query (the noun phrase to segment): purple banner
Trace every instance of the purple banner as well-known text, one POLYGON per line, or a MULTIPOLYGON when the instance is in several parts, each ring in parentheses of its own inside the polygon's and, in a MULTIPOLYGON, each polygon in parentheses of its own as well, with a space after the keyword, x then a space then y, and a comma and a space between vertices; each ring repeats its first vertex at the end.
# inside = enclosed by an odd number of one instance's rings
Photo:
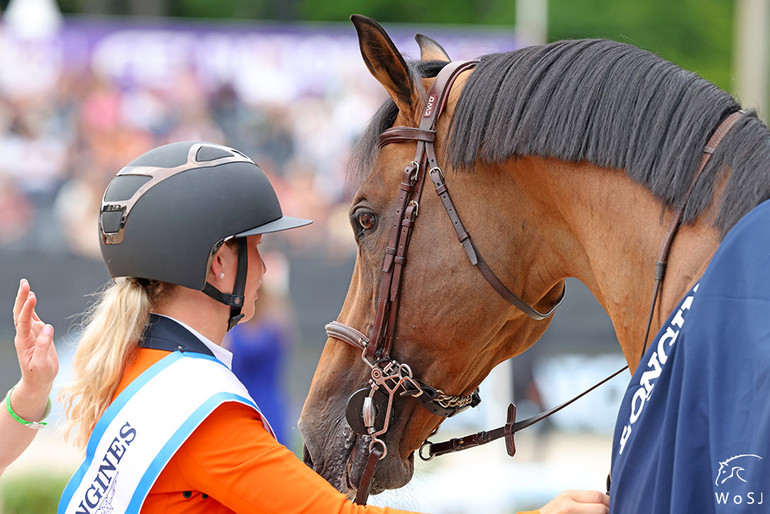
MULTIPOLYGON (((288 102, 300 96, 333 94, 340 90, 340 80, 371 81, 360 57, 355 31, 351 24, 307 24, 281 25, 260 23, 230 24, 127 22, 100 20, 66 19, 57 33, 49 38, 27 39, 7 30, 0 34, 0 87, 7 94, 53 88, 59 75, 90 70, 97 75, 129 87, 133 85, 158 88, 171 87, 179 78, 191 73, 207 88, 213 90, 223 84, 231 84, 249 103, 288 102)), ((419 58, 419 51, 413 37, 417 30, 435 39, 456 59, 473 58, 483 54, 514 49, 516 44, 512 29, 507 32, 463 28, 388 26, 388 30, 398 47, 409 57, 419 58)))

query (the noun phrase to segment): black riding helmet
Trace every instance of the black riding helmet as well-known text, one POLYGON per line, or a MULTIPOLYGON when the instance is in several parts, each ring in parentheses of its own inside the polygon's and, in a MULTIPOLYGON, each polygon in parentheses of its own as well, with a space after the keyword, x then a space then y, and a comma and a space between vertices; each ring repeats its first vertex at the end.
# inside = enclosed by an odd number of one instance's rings
POLYGON ((240 320, 246 277, 246 236, 279 231, 306 225, 312 221, 284 216, 273 188, 263 171, 248 157, 231 148, 207 142, 179 142, 158 147, 138 157, 118 172, 105 191, 100 211, 99 224, 101 253, 111 278, 132 277, 163 281, 203 291, 213 298, 231 307, 230 329, 240 320), (233 294, 223 294, 206 281, 210 260, 222 244, 230 238, 238 238, 238 269, 233 294))

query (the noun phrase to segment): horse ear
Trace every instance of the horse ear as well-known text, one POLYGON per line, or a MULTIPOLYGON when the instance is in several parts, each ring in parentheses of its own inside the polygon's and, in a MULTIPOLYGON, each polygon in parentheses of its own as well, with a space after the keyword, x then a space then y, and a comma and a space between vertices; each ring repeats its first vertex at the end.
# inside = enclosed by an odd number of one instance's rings
POLYGON ((429 37, 419 33, 414 36, 419 46, 421 53, 421 60, 426 61, 432 60, 443 61, 451 61, 451 60, 447 53, 439 43, 429 37))
POLYGON ((421 96, 410 73, 405 60, 383 28, 373 19, 359 15, 352 15, 350 19, 354 25, 358 34, 359 44, 364 62, 374 77, 381 83, 402 113, 415 119, 421 96))

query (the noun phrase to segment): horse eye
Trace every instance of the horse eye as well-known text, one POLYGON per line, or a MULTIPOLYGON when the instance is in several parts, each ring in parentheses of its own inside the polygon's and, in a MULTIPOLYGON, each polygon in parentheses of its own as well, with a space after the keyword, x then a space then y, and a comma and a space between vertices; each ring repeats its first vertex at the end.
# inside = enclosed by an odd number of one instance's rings
POLYGON ((359 226, 364 230, 372 230, 376 225, 376 218, 374 214, 370 212, 364 211, 356 214, 356 219, 359 226))

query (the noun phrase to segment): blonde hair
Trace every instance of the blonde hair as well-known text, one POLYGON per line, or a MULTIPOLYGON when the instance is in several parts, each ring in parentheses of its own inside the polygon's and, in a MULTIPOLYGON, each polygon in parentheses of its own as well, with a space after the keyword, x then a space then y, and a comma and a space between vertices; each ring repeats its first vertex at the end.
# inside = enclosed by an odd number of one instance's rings
POLYGON ((66 414, 65 437, 84 450, 94 426, 112 400, 118 385, 133 356, 148 320, 151 309, 158 301, 168 284, 161 282, 130 278, 117 278, 115 282, 99 293, 98 299, 85 314, 85 329, 77 347, 73 363, 73 382, 62 388, 59 399, 64 404, 66 414))

